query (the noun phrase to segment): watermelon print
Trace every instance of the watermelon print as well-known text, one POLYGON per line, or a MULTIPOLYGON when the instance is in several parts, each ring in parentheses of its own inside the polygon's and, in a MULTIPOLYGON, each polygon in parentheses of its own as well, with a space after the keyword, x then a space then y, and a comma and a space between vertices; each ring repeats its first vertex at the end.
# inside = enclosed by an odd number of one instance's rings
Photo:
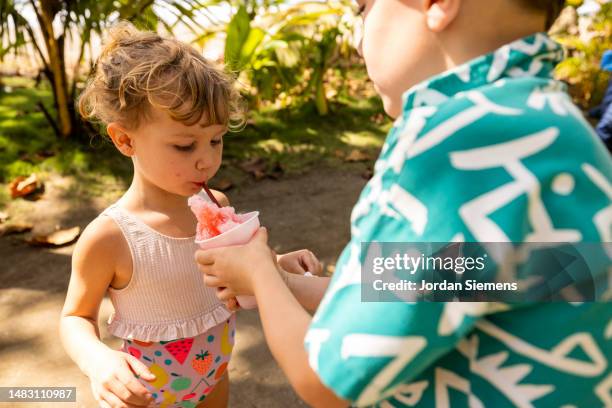
POLYGON ((193 345, 193 338, 187 338, 168 343, 163 347, 182 365, 187 358, 193 345))
MULTIPOLYGON (((215 386, 222 376, 213 374, 226 372, 230 357, 222 352, 221 340, 223 331, 229 323, 231 330, 235 330, 235 314, 230 319, 195 337, 159 342, 143 342, 132 340, 124 340, 121 351, 128 353, 139 359, 143 363, 157 376, 156 380, 149 382, 141 378, 137 379, 152 393, 156 406, 173 407, 195 406, 198 398, 202 400, 214 390, 215 386), (208 341, 211 336, 214 340, 208 341)), ((233 336, 231 340, 233 345, 233 336)))

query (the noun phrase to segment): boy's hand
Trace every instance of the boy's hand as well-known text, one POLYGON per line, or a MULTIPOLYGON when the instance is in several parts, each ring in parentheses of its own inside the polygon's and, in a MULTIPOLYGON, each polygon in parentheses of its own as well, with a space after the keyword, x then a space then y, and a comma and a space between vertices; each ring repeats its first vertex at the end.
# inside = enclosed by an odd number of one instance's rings
POLYGON ((94 369, 90 371, 89 376, 94 397, 101 407, 147 407, 154 401, 151 394, 138 379, 140 377, 147 381, 152 381, 156 378, 143 363, 133 356, 122 351, 109 350, 108 352, 98 356, 94 369))
POLYGON ((279 266, 284 270, 290 273, 298 274, 302 274, 309 272, 315 275, 320 275, 322 272, 322 264, 312 252, 306 249, 296 251, 285 254, 277 255, 277 261, 279 266))
MULTIPOLYGON (((239 310, 241 308, 238 302, 236 297, 235 296, 226 301, 224 301, 224 304, 229 311, 231 312, 235 312, 239 310)), ((219 287, 218 290, 219 292, 219 287)))
POLYGON ((205 250, 197 250, 195 256, 199 269, 204 275, 204 282, 207 286, 218 288, 217 296, 223 303, 238 295, 254 295, 254 282, 260 279, 265 280, 268 273, 278 273, 278 268, 271 250, 267 244, 267 231, 261 227, 248 244, 242 245, 230 246, 205 250))

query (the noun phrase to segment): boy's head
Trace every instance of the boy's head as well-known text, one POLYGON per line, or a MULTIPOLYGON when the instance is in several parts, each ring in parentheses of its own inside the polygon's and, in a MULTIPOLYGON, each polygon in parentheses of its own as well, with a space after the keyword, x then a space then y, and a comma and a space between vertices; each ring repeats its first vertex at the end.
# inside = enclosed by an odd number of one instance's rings
POLYGON ((563 8, 564 0, 356 0, 364 21, 363 34, 359 48, 365 60, 369 75, 382 98, 387 113, 394 118, 401 113, 401 95, 412 86, 426 79, 479 56, 493 51, 501 46, 519 38, 548 29, 563 8))
POLYGON ((111 139, 120 152, 132 158, 136 172, 142 180, 173 194, 187 196, 199 191, 202 183, 213 177, 221 164, 222 136, 227 130, 238 126, 244 121, 239 94, 231 77, 208 61, 193 48, 176 40, 162 37, 155 33, 140 31, 128 23, 121 23, 110 30, 93 75, 79 99, 79 111, 84 118, 96 120, 104 124, 111 139))

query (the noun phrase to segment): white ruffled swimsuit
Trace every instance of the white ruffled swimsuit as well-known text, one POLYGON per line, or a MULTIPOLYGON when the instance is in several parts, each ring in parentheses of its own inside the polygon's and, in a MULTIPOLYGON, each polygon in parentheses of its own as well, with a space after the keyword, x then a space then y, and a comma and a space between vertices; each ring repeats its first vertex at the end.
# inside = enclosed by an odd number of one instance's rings
POLYGON ((130 249, 133 268, 131 280, 125 288, 117 289, 109 288, 109 296, 115 310, 109 320, 108 332, 124 340, 121 350, 138 357, 158 378, 151 383, 141 380, 153 394, 157 404, 164 407, 181 406, 196 404, 205 399, 225 373, 230 358, 235 336, 235 316, 217 299, 214 289, 206 287, 194 258, 197 247, 193 238, 175 238, 161 234, 114 203, 100 215, 112 218, 120 228, 130 249))

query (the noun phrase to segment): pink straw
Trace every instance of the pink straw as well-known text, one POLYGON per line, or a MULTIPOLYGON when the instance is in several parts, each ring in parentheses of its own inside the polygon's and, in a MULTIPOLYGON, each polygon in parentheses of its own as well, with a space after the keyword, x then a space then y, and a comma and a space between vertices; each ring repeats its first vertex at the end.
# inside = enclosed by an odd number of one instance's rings
POLYGON ((205 182, 203 182, 202 185, 206 193, 213 203, 217 205, 218 208, 221 208, 221 206, 212 193, 205 182))

